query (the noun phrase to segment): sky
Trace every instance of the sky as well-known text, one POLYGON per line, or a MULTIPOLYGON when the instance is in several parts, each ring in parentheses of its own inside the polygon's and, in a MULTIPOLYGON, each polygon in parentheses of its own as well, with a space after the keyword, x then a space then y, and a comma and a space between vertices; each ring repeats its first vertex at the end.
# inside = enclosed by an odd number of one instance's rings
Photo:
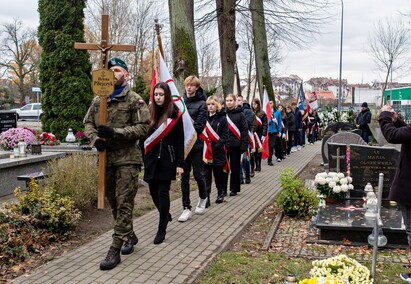
MULTIPOLYGON (((386 77, 377 71, 372 59, 368 52, 368 38, 373 32, 378 21, 390 16, 398 17, 399 13, 411 13, 411 0, 340 0, 344 2, 342 65, 342 78, 347 79, 349 84, 362 83, 370 83, 374 80, 382 80, 386 77)), ((326 77, 339 78, 341 16, 341 6, 336 5, 330 12, 336 19, 320 28, 322 33, 308 46, 297 49, 285 48, 282 52, 284 58, 283 63, 275 67, 279 75, 286 76, 293 74, 299 75, 304 80, 308 80, 312 77, 326 77)), ((0 24, 12 22, 14 18, 20 19, 25 27, 37 28, 39 20, 37 9, 37 0, 0 0, 0 24)), ((411 74, 393 75, 393 81, 411 83, 411 74)), ((409 25, 411 29, 411 17, 409 25)))

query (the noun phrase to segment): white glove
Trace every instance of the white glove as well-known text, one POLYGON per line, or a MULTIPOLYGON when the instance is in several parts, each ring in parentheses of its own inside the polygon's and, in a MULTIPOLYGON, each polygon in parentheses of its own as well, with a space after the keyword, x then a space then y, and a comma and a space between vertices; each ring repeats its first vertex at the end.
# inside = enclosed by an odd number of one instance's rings
POLYGON ((263 142, 265 140, 265 136, 261 136, 261 141, 263 142))
POLYGON ((283 140, 284 138, 285 140, 286 135, 284 132, 282 135, 283 140))
POLYGON ((278 133, 277 135, 280 139, 281 137, 281 133, 278 133))

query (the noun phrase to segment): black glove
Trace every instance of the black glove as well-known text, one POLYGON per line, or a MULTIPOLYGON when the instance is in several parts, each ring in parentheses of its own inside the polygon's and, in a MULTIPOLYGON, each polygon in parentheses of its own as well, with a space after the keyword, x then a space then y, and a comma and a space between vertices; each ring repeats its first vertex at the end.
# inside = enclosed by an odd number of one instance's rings
POLYGON ((114 130, 111 128, 107 126, 101 125, 100 124, 97 128, 97 133, 100 138, 113 138, 114 136, 114 130))
POLYGON ((97 139, 94 144, 94 145, 98 151, 102 152, 103 151, 110 148, 111 145, 112 144, 102 139, 97 139))

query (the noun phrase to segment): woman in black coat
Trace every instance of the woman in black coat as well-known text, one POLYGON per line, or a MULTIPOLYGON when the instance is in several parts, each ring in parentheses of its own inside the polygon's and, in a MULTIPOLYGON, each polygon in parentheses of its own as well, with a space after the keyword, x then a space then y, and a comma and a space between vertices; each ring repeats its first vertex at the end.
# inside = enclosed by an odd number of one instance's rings
POLYGON ((165 238, 167 225, 171 220, 171 216, 169 212, 170 206, 170 197, 169 192, 171 184, 171 180, 174 180, 183 173, 184 157, 184 132, 182 119, 182 115, 178 108, 174 103, 172 98, 170 89, 166 83, 160 82, 154 88, 153 101, 150 106, 150 112, 151 120, 148 133, 149 136, 144 143, 145 152, 144 159, 144 180, 149 184, 149 188, 152 199, 159 212, 159 220, 158 231, 154 239, 154 244, 159 244, 163 242, 165 238))
POLYGON ((247 150, 248 144, 248 127, 246 119, 244 115, 241 107, 237 107, 236 100, 236 95, 230 94, 226 96, 225 104, 226 106, 227 119, 229 131, 228 139, 226 145, 228 154, 227 154, 230 164, 231 171, 230 180, 230 196, 235 196, 241 190, 240 185, 241 154, 247 150), (231 125, 230 120, 232 123, 231 125))
POLYGON ((229 132, 227 122, 226 115, 222 108, 220 101, 216 96, 212 96, 207 99, 208 117, 208 123, 206 128, 212 147, 213 161, 205 165, 205 169, 206 187, 208 195, 208 201, 211 192, 212 176, 213 174, 218 194, 218 196, 215 202, 220 203, 224 202, 224 192, 227 192, 227 173, 223 171, 227 161, 226 151, 225 147, 229 132), (218 138, 209 133, 208 126, 210 126, 218 136, 218 138))
MULTIPOLYGON (((259 99, 255 98, 252 103, 252 108, 254 113, 256 117, 256 120, 255 129, 253 129, 253 132, 255 132, 260 140, 261 144, 267 134, 268 124, 267 116, 261 107, 261 103, 259 99)), ((261 170, 261 166, 262 152, 256 145, 256 149, 254 154, 255 158, 255 171, 260 172, 261 170)), ((252 163, 251 167, 254 168, 254 166, 252 163)))
POLYGON ((293 114, 291 106, 287 106, 286 108, 286 112, 288 120, 288 132, 287 151, 287 155, 290 155, 292 147, 293 147, 293 140, 296 129, 295 118, 294 114, 293 114))

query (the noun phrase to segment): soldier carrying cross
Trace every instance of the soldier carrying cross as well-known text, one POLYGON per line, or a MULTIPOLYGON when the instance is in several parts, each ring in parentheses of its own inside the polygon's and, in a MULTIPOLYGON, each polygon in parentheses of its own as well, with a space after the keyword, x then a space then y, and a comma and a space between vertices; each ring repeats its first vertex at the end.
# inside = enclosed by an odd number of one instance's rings
POLYGON ((97 149, 100 156, 107 154, 107 158, 99 159, 99 167, 103 165, 105 172, 103 187, 105 196, 109 202, 115 222, 112 243, 106 257, 100 264, 100 270, 106 270, 113 269, 121 262, 120 253, 124 255, 132 253, 138 240, 133 228, 133 218, 134 200, 137 192, 139 172, 143 163, 141 151, 137 143, 139 139, 145 139, 148 131, 149 117, 148 109, 143 99, 130 88, 127 84, 129 77, 128 67, 124 61, 118 58, 113 58, 105 61, 107 49, 113 48, 108 43, 107 35, 104 28, 104 17, 103 26, 102 45, 107 45, 100 48, 102 55, 102 63, 103 67, 107 64, 108 69, 97 70, 97 75, 93 74, 93 92, 96 84, 100 93, 94 98, 84 119, 85 133, 97 149), (108 92, 109 85, 114 85, 114 92, 108 92), (114 80, 110 83, 110 72, 114 72, 114 80))

